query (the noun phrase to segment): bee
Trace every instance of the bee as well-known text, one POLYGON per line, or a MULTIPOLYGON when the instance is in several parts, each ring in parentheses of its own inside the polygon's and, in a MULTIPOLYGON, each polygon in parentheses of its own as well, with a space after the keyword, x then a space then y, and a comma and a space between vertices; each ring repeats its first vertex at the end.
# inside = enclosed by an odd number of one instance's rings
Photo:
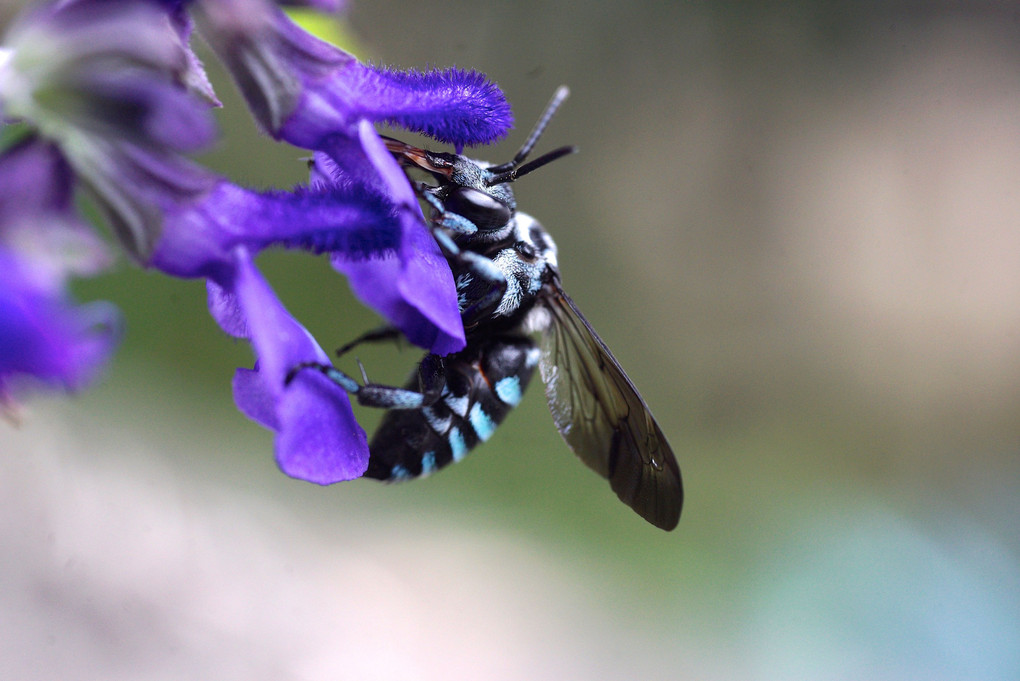
MULTIPOLYGON (((328 364, 306 363, 291 370, 316 369, 355 396, 360 404, 388 410, 371 440, 367 477, 390 482, 426 476, 464 457, 476 444, 489 439, 511 409, 518 403, 538 367, 555 424, 567 444, 584 463, 606 479, 620 499, 653 525, 671 531, 679 521, 683 498, 681 474, 673 452, 656 420, 622 367, 561 286, 555 242, 531 215, 518 211, 511 182, 575 150, 567 145, 524 163, 569 91, 560 87, 517 154, 507 163, 492 165, 457 154, 425 150, 385 137, 386 147, 406 170, 421 171, 435 183, 413 182, 417 194, 429 210, 428 224, 454 274, 467 347, 446 357, 427 353, 404 388, 369 383, 362 368, 362 383, 328 364), (541 332, 540 345, 532 336, 541 332)), ((337 351, 341 355, 360 343, 399 338, 400 332, 389 327, 368 333, 337 351)))

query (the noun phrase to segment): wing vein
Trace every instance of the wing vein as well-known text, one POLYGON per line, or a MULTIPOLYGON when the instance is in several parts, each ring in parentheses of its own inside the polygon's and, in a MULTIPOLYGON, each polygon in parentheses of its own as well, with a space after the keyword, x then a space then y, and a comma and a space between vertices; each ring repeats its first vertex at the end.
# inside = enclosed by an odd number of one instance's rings
POLYGON ((660 428, 638 392, 611 352, 559 285, 555 281, 544 294, 543 303, 550 312, 551 321, 543 336, 541 366, 548 402, 558 429, 568 444, 584 463, 608 480, 619 498, 650 522, 666 530, 674 528, 679 519, 683 498, 681 475, 673 453, 660 428))

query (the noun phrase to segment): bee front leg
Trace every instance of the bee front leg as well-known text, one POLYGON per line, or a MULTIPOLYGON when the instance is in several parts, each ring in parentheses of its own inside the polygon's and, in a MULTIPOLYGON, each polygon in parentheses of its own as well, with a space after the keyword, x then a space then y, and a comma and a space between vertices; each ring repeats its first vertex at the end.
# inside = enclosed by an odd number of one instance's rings
MULTIPOLYGON (((442 228, 459 235, 472 235, 478 231, 478 227, 471 220, 452 212, 446 211, 442 202, 431 192, 426 189, 419 188, 419 193, 433 209, 431 222, 433 226, 432 230, 435 235, 442 228)), ((455 251, 459 250, 451 241, 450 243, 455 251)), ((442 240, 439 245, 443 246, 442 240)))

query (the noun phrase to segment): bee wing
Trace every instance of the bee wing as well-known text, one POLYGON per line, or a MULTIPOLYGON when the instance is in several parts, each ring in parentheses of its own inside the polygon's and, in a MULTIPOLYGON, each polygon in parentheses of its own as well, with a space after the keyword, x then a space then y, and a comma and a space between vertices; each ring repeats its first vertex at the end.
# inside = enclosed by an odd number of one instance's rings
POLYGON ((672 450, 647 406, 611 352, 556 281, 544 295, 544 304, 551 318, 543 334, 540 366, 549 405, 559 432, 584 463, 608 480, 620 499, 648 521, 665 530, 672 530, 678 523, 683 501, 681 474, 672 450))

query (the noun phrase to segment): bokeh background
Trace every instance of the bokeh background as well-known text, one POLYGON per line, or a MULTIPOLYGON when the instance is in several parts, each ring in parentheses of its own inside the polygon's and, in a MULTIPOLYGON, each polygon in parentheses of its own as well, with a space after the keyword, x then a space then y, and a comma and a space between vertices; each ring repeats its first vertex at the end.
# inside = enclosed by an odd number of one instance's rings
MULTIPOLYGON (((129 332, 103 383, 78 397, 37 396, 19 428, 0 423, 0 679, 733 679, 1020 679, 1020 187, 1020 9, 1003 2, 579 2, 352 2, 342 29, 361 58, 402 67, 455 66, 482 70, 503 86, 516 110, 518 129, 505 143, 471 153, 500 162, 513 154, 556 86, 569 83, 573 94, 546 133, 539 151, 572 142, 582 151, 520 181, 517 198, 555 235, 566 287, 630 373, 674 445, 684 474, 688 498, 679 528, 669 535, 646 525, 571 455, 556 433, 537 385, 490 442, 459 464, 426 481, 390 487, 362 480, 323 489, 286 478, 273 465, 271 435, 236 413, 229 390, 233 368, 251 363, 249 348, 223 337, 205 310, 204 287, 128 267, 77 287, 81 297, 113 299, 124 308, 129 332)), ((378 323, 320 258, 268 253, 259 262, 296 316, 329 348, 378 323)), ((221 72, 215 72, 227 142, 203 161, 247 184, 288 187, 303 180, 302 152, 260 139, 221 72)), ((375 380, 400 380, 418 358, 416 348, 358 350, 375 380)))

